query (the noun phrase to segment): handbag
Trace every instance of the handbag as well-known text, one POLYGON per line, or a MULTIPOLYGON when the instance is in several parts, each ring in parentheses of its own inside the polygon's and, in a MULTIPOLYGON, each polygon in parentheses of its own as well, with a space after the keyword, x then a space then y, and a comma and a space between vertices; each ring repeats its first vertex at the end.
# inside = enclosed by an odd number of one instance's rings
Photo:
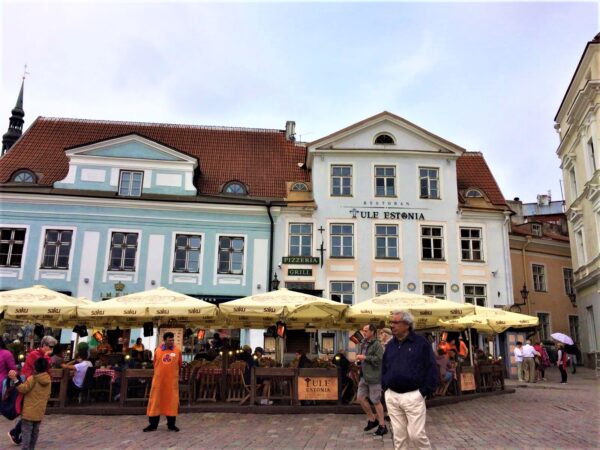
POLYGON ((0 413, 9 420, 13 420, 20 414, 22 407, 23 396, 19 394, 15 384, 11 379, 7 377, 2 381, 2 395, 0 403, 0 413))

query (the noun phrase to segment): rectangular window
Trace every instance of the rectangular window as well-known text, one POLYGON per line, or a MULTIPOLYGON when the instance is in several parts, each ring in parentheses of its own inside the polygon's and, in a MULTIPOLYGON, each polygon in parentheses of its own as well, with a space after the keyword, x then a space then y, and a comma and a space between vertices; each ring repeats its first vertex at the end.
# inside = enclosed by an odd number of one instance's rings
POLYGON ((546 283, 545 270, 545 266, 541 265, 533 264, 532 267, 534 287, 534 291, 546 292, 546 283))
POLYGON ((136 256, 138 247, 138 233, 113 232, 111 237, 110 260, 108 270, 115 271, 135 271, 136 256))
POLYGON ((422 226, 421 229, 422 257, 423 260, 444 260, 443 239, 443 227, 427 226, 422 226))
POLYGON ((395 186, 395 174, 396 170, 394 166, 375 166, 375 197, 396 197, 395 186))
POLYGON ((549 314, 545 313, 536 313, 539 320, 539 332, 541 341, 545 341, 550 339, 550 329, 549 314))
POLYGON ((569 315, 569 324, 570 336, 573 340, 575 342, 580 343, 579 328, 579 317, 577 316, 569 315))
POLYGON ((400 288, 400 283, 396 282, 377 282, 375 283, 376 289, 376 296, 382 295, 386 294, 395 290, 399 290, 400 288))
POLYGON ((376 234, 375 238, 376 244, 376 259, 398 259, 398 225, 376 225, 376 234))
POLYGON ((331 224, 330 228, 331 240, 331 258, 351 258, 354 256, 353 251, 353 234, 354 224, 331 224))
POLYGON ((587 144, 588 150, 588 155, 589 163, 591 171, 591 175, 592 177, 596 170, 595 151, 592 137, 590 139, 587 144))
POLYGON ((565 294, 568 295, 574 294, 573 283, 573 270, 569 268, 563 268, 563 278, 564 282, 565 294))
POLYGON ((586 263, 586 257, 585 252, 583 232, 580 230, 575 233, 577 256, 579 267, 584 266, 586 263))
POLYGON ((482 242, 482 230, 479 228, 464 228, 460 227, 461 245, 461 253, 463 261, 483 261, 482 242))
POLYGON ((536 236, 541 237, 543 233, 543 229, 541 224, 531 224, 531 226, 532 234, 536 236))
POLYGON ((21 267, 24 245, 25 241, 26 229, 0 228, 0 267, 21 267))
POLYGON ((331 168, 331 196, 352 196, 352 166, 348 165, 332 165, 331 168))
POLYGON ((141 196, 142 188, 143 172, 139 171, 126 171, 124 170, 120 172, 119 189, 119 196, 128 196, 137 197, 141 196))
POLYGON ((69 269, 69 257, 71 248, 72 230, 46 230, 41 268, 44 269, 69 269))
POLYGON ((464 285, 464 297, 465 303, 469 303, 478 306, 486 306, 486 285, 464 285))
POLYGON ((439 190, 439 169, 433 168, 419 167, 420 187, 420 198, 431 199, 440 199, 439 190))
POLYGON ((335 301, 349 305, 353 305, 354 293, 354 282, 345 282, 331 281, 330 284, 330 294, 331 300, 335 301))
POLYGON ((201 252, 201 236, 197 235, 189 235, 177 234, 175 240, 175 252, 173 272, 194 273, 199 273, 200 258, 201 252))
POLYGON ((446 283, 423 283, 423 295, 434 297, 440 299, 446 299, 446 283))
POLYGON ((596 331, 596 327, 594 315, 593 306, 586 307, 587 319, 588 330, 587 331, 589 348, 590 352, 596 352, 598 349, 598 344, 596 336, 597 336, 596 331))
POLYGON ((244 248, 244 237, 236 237, 220 236, 219 241, 218 274, 243 274, 244 248))
POLYGON ((572 202, 576 200, 578 195, 577 190, 577 182, 574 168, 569 169, 569 176, 571 192, 571 200, 572 202))
POLYGON ((312 224, 300 223, 291 223, 289 227, 289 256, 312 256, 312 224))

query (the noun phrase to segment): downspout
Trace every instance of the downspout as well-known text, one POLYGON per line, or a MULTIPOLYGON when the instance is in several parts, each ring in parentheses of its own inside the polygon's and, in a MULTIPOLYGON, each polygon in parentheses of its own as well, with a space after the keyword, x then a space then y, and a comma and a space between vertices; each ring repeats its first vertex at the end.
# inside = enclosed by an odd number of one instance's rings
POLYGON ((267 212, 269 217, 270 223, 270 229, 269 252, 268 270, 267 287, 267 291, 272 291, 271 284, 271 280, 273 263, 274 241, 274 223, 273 218, 271 213, 271 209, 272 205, 270 201, 266 203, 267 212))

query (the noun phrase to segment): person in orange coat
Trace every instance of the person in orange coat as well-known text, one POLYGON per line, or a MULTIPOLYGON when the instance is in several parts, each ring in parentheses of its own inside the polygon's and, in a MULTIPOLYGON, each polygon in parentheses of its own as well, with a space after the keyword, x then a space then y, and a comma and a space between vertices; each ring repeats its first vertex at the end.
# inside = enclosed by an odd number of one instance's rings
POLYGON ((147 415, 149 419, 149 425, 142 431, 147 432, 155 431, 157 429, 161 415, 167 416, 167 426, 169 431, 179 431, 179 428, 175 426, 176 417, 178 413, 179 399, 179 371, 182 365, 182 356, 181 351, 178 347, 174 345, 174 334, 171 332, 166 332, 163 336, 164 343, 155 350, 154 359, 154 373, 147 411, 147 415))

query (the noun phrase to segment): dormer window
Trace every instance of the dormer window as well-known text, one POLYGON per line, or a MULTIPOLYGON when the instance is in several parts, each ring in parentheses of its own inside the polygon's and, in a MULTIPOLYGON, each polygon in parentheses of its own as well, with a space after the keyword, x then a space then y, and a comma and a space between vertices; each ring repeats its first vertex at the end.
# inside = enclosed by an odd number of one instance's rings
POLYGON ((390 134, 386 133, 380 133, 382 134, 377 135, 374 141, 375 144, 380 145, 391 145, 395 144, 395 140, 394 139, 390 134))
POLYGON ((306 183, 301 182, 297 182, 292 185, 291 191, 296 192, 307 192, 310 190, 309 189, 306 183))
POLYGON ((482 192, 477 189, 469 189, 466 193, 466 197, 469 198, 479 198, 483 197, 482 192))
POLYGON ((18 170, 20 171, 15 172, 12 178, 13 183, 14 182, 21 183, 30 183, 32 184, 36 183, 36 177, 34 173, 28 170, 18 170))
POLYGON ((541 224, 533 223, 531 225, 531 230, 533 235, 540 237, 542 236, 543 229, 541 224))
POLYGON ((243 183, 235 181, 233 181, 226 184, 222 192, 226 194, 239 195, 247 195, 248 193, 246 186, 243 183))
POLYGON ((142 192, 143 171, 126 171, 124 170, 120 172, 120 177, 118 195, 125 197, 140 197, 142 192))

